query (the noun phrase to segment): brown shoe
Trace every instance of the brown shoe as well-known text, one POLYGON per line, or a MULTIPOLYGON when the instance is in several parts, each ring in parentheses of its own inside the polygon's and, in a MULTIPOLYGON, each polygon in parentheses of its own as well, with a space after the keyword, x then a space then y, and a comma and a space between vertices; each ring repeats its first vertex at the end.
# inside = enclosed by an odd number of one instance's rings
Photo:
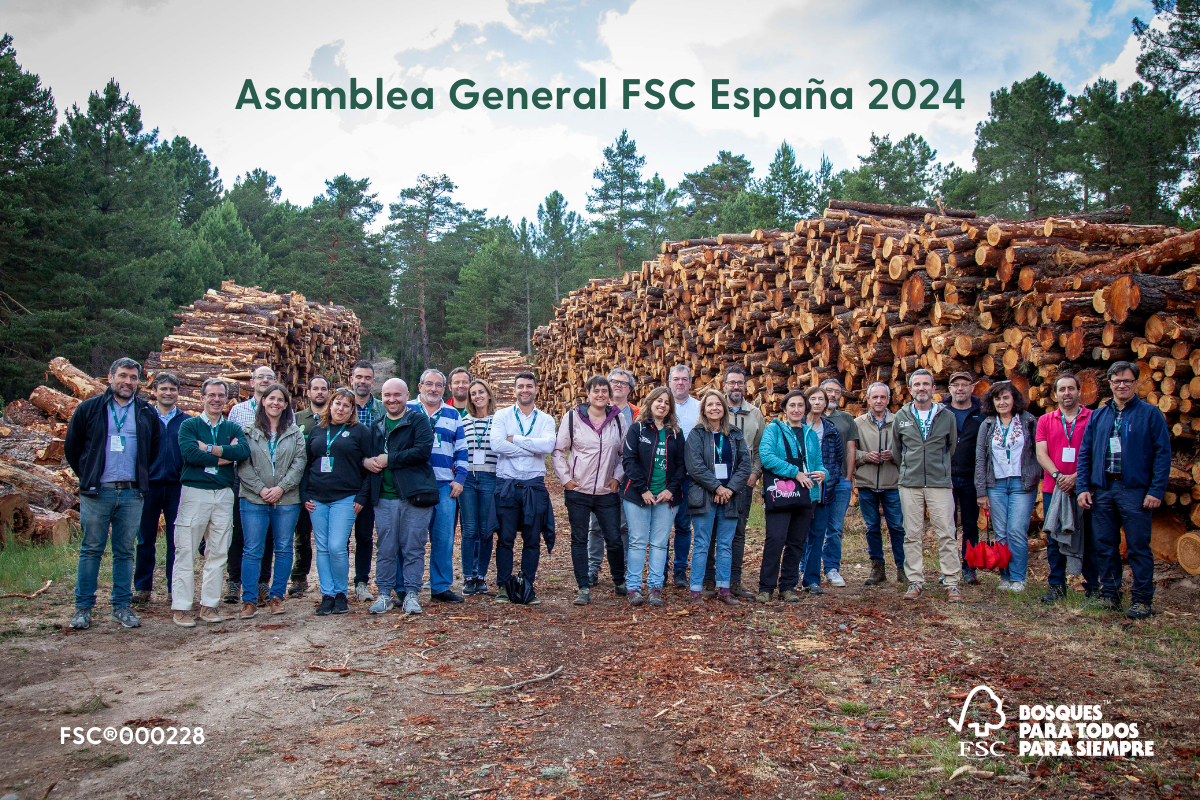
POLYGON ((237 618, 244 620, 251 619, 257 616, 258 612, 256 603, 244 602, 237 618))
POLYGON ((728 606, 737 606, 743 604, 740 600, 733 596, 729 588, 721 588, 718 593, 718 600, 728 606))
POLYGON ((177 625, 183 627, 195 627, 196 624, 190 611, 177 610, 173 612, 173 622, 177 625))
POLYGON ((201 621, 212 624, 223 622, 226 618, 220 614, 218 608, 212 607, 202 606, 198 616, 201 621))
POLYGON ((754 593, 747 589, 739 582, 731 585, 730 590, 731 594, 741 600, 749 601, 753 601, 757 598, 754 593))
POLYGON ((921 597, 923 593, 923 586, 919 584, 910 584, 907 592, 903 596, 903 600, 915 601, 921 597))
POLYGON ((285 613, 285 610, 283 606, 283 602, 281 598, 271 598, 269 602, 270 612, 273 615, 279 615, 285 613))
POLYGON ((963 598, 959 589, 957 586, 952 586, 947 588, 947 601, 950 603, 963 603, 963 598))

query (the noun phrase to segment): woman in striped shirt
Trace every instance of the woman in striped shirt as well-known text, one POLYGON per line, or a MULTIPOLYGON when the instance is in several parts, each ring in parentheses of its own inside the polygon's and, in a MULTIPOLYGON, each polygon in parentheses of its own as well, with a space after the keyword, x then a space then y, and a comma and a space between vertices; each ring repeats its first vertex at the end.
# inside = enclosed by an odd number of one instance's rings
POLYGON ((461 554, 464 595, 488 594, 485 578, 492 553, 492 536, 483 530, 490 516, 495 488, 497 455, 490 447, 491 425, 496 408, 493 389, 483 380, 473 380, 468 388, 468 404, 463 421, 463 428, 468 448, 468 473, 463 492, 458 499, 461 512, 461 554))

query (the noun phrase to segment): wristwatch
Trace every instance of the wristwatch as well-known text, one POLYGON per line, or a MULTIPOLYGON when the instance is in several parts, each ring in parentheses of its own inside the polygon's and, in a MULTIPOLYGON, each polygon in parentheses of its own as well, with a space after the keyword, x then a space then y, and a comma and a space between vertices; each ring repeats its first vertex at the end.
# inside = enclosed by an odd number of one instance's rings
POLYGON ((213 449, 213 445, 212 444, 208 444, 207 446, 206 444, 206 452, 210 454, 211 454, 213 449))
POLYGON ((1062 473, 1058 471, 1054 471, 1056 472, 1052 473, 1052 477, 1055 481, 1056 480, 1060 477, 1062 473))

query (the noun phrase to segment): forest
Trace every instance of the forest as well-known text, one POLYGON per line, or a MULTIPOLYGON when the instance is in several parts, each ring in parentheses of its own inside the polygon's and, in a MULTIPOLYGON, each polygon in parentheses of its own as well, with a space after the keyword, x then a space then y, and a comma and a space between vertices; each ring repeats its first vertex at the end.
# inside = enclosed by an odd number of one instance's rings
POLYGON ((625 129, 604 150, 587 197, 574 205, 552 186, 541 203, 518 221, 458 202, 452 166, 434 165, 394 198, 380 198, 368 176, 335 175, 306 206, 287 202, 268 164, 227 181, 197 142, 144 130, 140 108, 114 79, 62 113, 37 75, 22 68, 11 36, 0 42, 0 400, 25 396, 40 381, 50 357, 62 356, 98 376, 117 355, 144 359, 172 328, 175 310, 226 279, 271 290, 298 290, 310 299, 353 307, 365 325, 364 353, 396 359, 398 375, 413 378, 423 367, 460 365, 479 347, 513 346, 528 350, 531 331, 548 320, 560 299, 590 278, 619 274, 655 254, 664 239, 692 238, 762 227, 791 227, 795 220, 819 214, 830 198, 915 205, 938 203, 1016 219, 1129 204, 1136 222, 1200 226, 1200 97, 1197 93, 1200 13, 1194 0, 1159 8, 1172 24, 1161 30, 1133 21, 1142 43, 1138 81, 1124 88, 1100 78, 1074 96, 1042 72, 991 92, 989 113, 977 125, 972 165, 944 164, 922 135, 874 135, 856 164, 801 164, 785 140, 764 168, 729 150, 669 187, 625 129))

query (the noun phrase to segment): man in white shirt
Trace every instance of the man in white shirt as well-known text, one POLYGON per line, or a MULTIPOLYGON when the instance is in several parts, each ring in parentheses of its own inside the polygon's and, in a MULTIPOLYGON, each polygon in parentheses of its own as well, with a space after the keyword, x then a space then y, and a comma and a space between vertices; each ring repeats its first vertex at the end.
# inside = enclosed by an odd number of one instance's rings
MULTIPOLYGON (((682 434, 685 440, 696 424, 700 411, 699 401, 689 395, 692 384, 692 373, 687 365, 679 364, 670 369, 668 385, 675 402, 675 411, 682 434)), ((675 517, 673 545, 675 549, 673 565, 674 584, 676 588, 685 588, 689 586, 688 578, 689 555, 691 547, 691 525, 687 502, 690 481, 685 477, 682 487, 683 502, 679 504, 675 517)))
MULTIPOLYGON (((506 584, 512 575, 513 553, 517 531, 522 537, 521 573, 527 584, 533 585, 539 561, 541 535, 546 535, 548 551, 552 551, 554 540, 553 514, 545 484, 545 457, 555 448, 555 423, 552 416, 535 408, 537 380, 533 373, 525 371, 515 375, 514 388, 516 404, 495 414, 490 433, 490 447, 497 455, 497 481, 494 508, 497 525, 496 564, 498 592, 495 602, 509 603, 506 584)), ((530 604, 540 603, 535 595, 530 604)))
MULTIPOLYGON (((226 566, 228 574, 224 603, 235 604, 242 602, 241 568, 244 543, 240 512, 240 503, 236 500, 238 489, 235 481, 232 536, 226 566)), ((252 395, 250 399, 236 404, 229 411, 226 419, 244 429, 253 424, 259 403, 269 387, 276 383, 276 374, 271 367, 264 365, 256 368, 251 376, 252 395)), ((274 554, 272 532, 268 526, 260 570, 259 593, 259 603, 265 603, 273 569, 274 554)))

